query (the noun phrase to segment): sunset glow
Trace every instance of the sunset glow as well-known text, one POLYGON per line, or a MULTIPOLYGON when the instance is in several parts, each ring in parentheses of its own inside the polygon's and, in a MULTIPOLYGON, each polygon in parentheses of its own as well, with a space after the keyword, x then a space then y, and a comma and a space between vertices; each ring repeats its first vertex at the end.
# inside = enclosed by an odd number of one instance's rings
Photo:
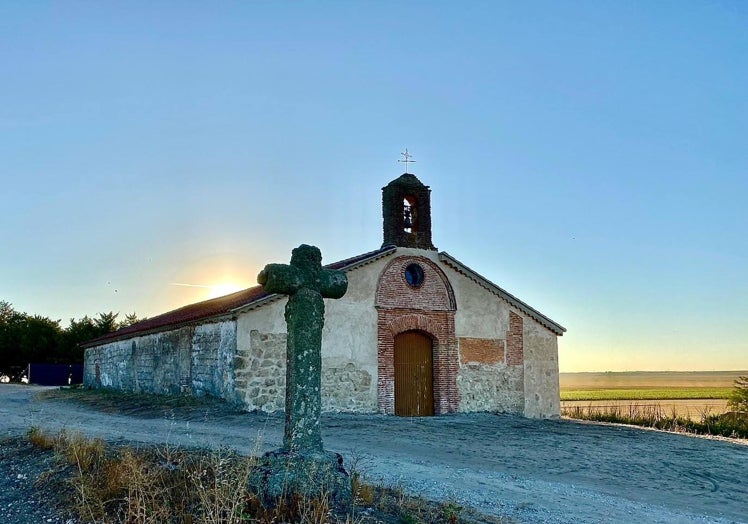
POLYGON ((234 281, 228 281, 215 284, 206 284, 178 283, 174 282, 169 285, 180 287, 191 288, 198 288, 205 291, 200 294, 196 294, 188 298, 186 303, 190 303, 196 301, 215 298, 223 296, 245 289, 249 286, 238 283, 234 281))
POLYGON ((241 290, 247 287, 237 283, 233 282, 226 282, 208 286, 208 293, 207 298, 215 298, 227 295, 241 290))

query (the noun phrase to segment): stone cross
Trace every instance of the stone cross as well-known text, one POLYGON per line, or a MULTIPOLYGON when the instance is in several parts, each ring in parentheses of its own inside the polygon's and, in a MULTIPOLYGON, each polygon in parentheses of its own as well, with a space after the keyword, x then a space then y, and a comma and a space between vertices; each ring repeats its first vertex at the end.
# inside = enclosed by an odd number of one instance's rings
POLYGON ((258 274, 258 281, 268 293, 285 294, 289 296, 285 311, 287 326, 286 389, 284 452, 310 454, 322 453, 323 449, 320 426, 321 400, 321 343, 324 320, 324 298, 339 299, 346 293, 348 283, 346 275, 340 271, 321 268, 321 251, 316 247, 303 244, 292 251, 290 265, 280 264, 269 264, 258 274))

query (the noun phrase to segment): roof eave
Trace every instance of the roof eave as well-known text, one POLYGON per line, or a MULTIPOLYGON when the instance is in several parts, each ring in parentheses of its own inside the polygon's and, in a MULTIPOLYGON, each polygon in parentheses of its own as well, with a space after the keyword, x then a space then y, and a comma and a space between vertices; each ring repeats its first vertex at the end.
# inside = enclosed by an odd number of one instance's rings
POLYGON ((207 317, 180 322, 129 333, 125 333, 118 336, 107 337, 106 335, 78 345, 82 348, 85 349, 124 340, 156 334, 162 332, 177 330, 189 326, 207 322, 211 323, 215 323, 233 319, 236 315, 231 311, 227 313, 222 313, 207 317))

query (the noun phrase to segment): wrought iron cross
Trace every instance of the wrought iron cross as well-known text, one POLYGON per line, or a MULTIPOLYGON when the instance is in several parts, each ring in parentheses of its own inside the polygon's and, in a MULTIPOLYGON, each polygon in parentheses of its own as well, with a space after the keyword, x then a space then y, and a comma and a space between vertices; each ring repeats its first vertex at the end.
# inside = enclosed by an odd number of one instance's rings
POLYGON ((404 156, 404 160, 400 160, 399 158, 398 162, 406 163, 405 164, 405 172, 407 175, 408 171, 408 163, 413 163, 417 162, 415 160, 411 160, 412 156, 413 155, 410 155, 407 148, 406 147, 405 152, 401 153, 400 154, 404 156))

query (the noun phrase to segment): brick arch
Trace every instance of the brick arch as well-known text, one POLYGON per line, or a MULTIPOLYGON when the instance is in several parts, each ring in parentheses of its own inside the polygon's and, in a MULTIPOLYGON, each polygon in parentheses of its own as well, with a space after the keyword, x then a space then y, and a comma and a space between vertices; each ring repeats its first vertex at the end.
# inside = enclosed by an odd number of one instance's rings
POLYGON ((430 259, 422 256, 406 256, 397 257, 386 265, 380 274, 376 292, 375 303, 376 307, 403 307, 427 310, 456 310, 456 300, 450 281, 440 267, 430 259), (412 263, 417 263, 424 268, 424 284, 415 289, 406 283, 404 276, 405 268, 412 263))
POLYGON ((436 330, 432 319, 425 315, 421 314, 404 314, 393 319, 389 324, 389 328, 393 338, 397 335, 406 331, 423 331, 433 338, 435 338, 433 334, 436 330))

